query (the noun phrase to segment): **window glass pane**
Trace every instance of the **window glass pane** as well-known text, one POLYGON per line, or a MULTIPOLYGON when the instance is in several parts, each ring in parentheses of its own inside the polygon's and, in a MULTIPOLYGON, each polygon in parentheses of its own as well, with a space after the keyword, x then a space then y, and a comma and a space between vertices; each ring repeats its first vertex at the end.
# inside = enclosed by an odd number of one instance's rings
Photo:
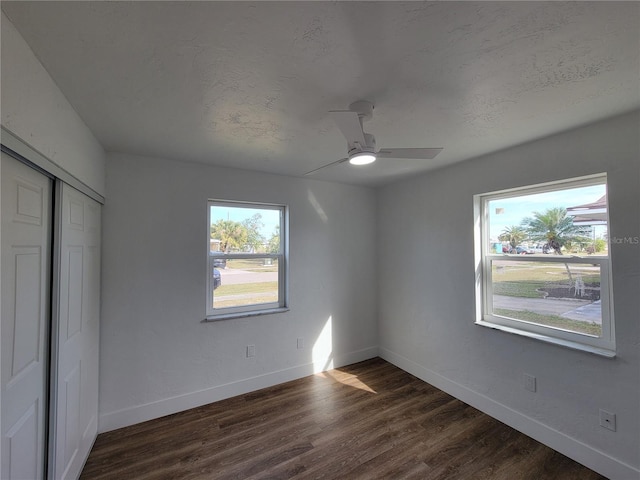
POLYGON ((214 280, 213 303, 212 307, 216 309, 232 307, 239 307, 271 303, 277 303, 279 299, 278 281, 279 277, 279 264, 278 259, 261 257, 246 259, 227 258, 225 267, 214 267, 214 280))
POLYGON ((241 206, 221 205, 210 205, 210 220, 210 248, 211 252, 236 253, 277 253, 281 252, 280 238, 281 209, 277 208, 239 207, 241 206))
POLYGON ((489 224, 486 254, 505 253, 525 255, 530 254, 552 254, 607 255, 607 218, 606 185, 600 184, 503 198, 493 199, 487 202, 487 212, 489 224))
POLYGON ((601 266, 585 263, 573 263, 493 260, 491 276, 492 290, 492 314, 513 319, 561 329, 577 333, 600 337, 602 333, 601 280, 601 266))
POLYGON ((279 308, 286 308, 286 240, 280 235, 286 235, 286 206, 259 204, 231 201, 222 201, 209 200, 209 278, 207 282, 210 287, 207 296, 207 316, 213 319, 218 315, 223 316, 257 312, 279 308))

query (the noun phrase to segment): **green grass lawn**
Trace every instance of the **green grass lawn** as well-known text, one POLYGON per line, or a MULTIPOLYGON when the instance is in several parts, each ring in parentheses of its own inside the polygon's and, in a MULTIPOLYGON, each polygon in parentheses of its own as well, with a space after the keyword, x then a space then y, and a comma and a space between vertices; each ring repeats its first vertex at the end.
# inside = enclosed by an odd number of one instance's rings
POLYGON ((247 283, 241 284, 222 285, 215 290, 214 296, 224 296, 256 293, 277 292, 278 290, 278 284, 277 280, 272 282, 247 283))
POLYGON ((273 260, 272 265, 265 265, 264 259, 233 259, 231 260, 227 260, 226 268, 231 269, 235 269, 248 271, 253 272, 278 272, 278 265, 277 260, 273 260))
POLYGON ((493 293, 496 295, 500 295, 524 298, 544 298, 544 293, 537 290, 546 285, 544 282, 510 282, 502 281, 493 284, 493 293))
MULTIPOLYGON (((553 264, 548 263, 542 264, 527 264, 508 262, 504 262, 501 264, 494 262, 492 273, 494 281, 544 281, 542 282, 568 280, 568 276, 565 265, 561 263, 553 264)), ((571 264, 570 267, 573 277, 580 274, 585 282, 585 283, 599 281, 600 275, 594 272, 593 267, 571 264)))
POLYGON ((214 308, 224 308, 237 306, 241 306, 254 305, 266 303, 273 303, 278 301, 278 296, 277 291, 271 295, 258 297, 254 298, 231 298, 223 300, 215 300, 214 308))
MULTIPOLYGON (((503 262, 502 264, 494 264, 492 272, 493 294, 525 298, 544 298, 544 293, 537 290, 546 287, 570 287, 574 282, 570 282, 564 264, 527 265, 520 263, 503 262)), ((571 269, 574 280, 579 273, 586 284, 600 283, 600 275, 596 273, 589 267, 582 268, 571 265, 571 269)))
POLYGON ((237 306, 242 306, 276 302, 278 301, 278 283, 275 281, 271 282, 265 282, 227 285, 222 285, 214 291, 214 308, 223 308, 237 306))
POLYGON ((554 327, 574 332, 582 333, 598 337, 602 335, 602 330, 601 325, 577 321, 554 315, 542 314, 529 311, 521 311, 506 309, 494 309, 494 314, 506 317, 529 322, 541 325, 554 327))

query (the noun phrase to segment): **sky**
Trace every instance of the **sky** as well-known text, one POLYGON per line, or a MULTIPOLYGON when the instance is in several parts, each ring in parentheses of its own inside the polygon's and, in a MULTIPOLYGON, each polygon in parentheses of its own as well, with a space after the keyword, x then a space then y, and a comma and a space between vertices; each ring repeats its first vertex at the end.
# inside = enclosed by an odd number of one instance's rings
MULTIPOLYGON (((534 211, 543 212, 550 208, 559 207, 566 208, 594 202, 606 193, 606 185, 602 184, 559 191, 541 193, 495 200, 489 202, 489 212, 490 238, 495 240, 506 227, 519 225, 524 218, 532 216, 534 211), (502 209, 502 213, 496 213, 497 209, 502 209)), ((596 230, 596 237, 606 233, 606 226, 599 226, 596 230)))
MULTIPOLYGON (((506 227, 520 225, 523 218, 532 216, 535 211, 543 212, 549 208, 560 207, 566 208, 596 201, 606 192, 606 185, 603 184, 558 191, 494 200, 489 203, 490 217, 490 239, 495 240, 506 227), (502 209, 498 215, 495 209, 502 209)), ((275 231, 280 222, 278 210, 261 209, 227 206, 216 206, 211 208, 211 222, 215 223, 221 219, 239 222, 252 217, 255 213, 260 213, 262 217, 263 228, 259 231, 267 241, 275 231)), ((596 236, 606 233, 606 226, 597 227, 596 236)))
POLYGON ((240 207, 222 206, 211 206, 211 224, 216 223, 219 219, 235 221, 241 223, 246 219, 250 218, 257 213, 260 213, 262 217, 261 220, 264 225, 260 232, 263 237, 268 241, 276 230, 280 222, 279 216, 280 212, 278 210, 264 209, 257 209, 240 207))

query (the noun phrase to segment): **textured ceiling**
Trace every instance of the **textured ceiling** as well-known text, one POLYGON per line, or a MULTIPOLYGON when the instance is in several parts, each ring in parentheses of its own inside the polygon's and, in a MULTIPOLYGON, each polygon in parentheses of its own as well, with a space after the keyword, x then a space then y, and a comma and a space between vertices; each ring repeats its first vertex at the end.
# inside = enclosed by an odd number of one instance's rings
POLYGON ((366 168, 340 164, 318 172, 312 178, 364 185, 379 185, 640 107, 640 3, 636 2, 61 2, 2 2, 2 7, 65 95, 107 151, 124 152, 297 176, 345 156, 346 142, 326 111, 345 108, 355 100, 366 99, 375 102, 374 117, 364 128, 376 136, 378 147, 445 147, 434 161, 382 159, 366 168))

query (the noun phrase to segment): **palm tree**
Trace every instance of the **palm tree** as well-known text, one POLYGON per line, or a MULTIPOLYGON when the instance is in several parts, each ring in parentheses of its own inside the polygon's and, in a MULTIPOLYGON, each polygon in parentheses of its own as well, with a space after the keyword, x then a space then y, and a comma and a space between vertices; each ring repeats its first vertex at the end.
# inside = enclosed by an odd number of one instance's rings
POLYGON ((557 254, 561 254, 562 247, 568 242, 578 240, 580 229, 573 224, 573 218, 567 215, 566 209, 561 207, 548 208, 544 213, 537 212, 533 212, 533 217, 527 217, 522 220, 521 224, 532 240, 541 241, 545 242, 545 250, 552 250, 557 254))
POLYGON ((246 227, 240 223, 234 221, 222 219, 211 225, 210 230, 211 234, 211 238, 218 238, 221 242, 221 251, 228 253, 233 249, 241 249, 246 245, 248 236, 246 227))
MULTIPOLYGON (((545 241, 542 252, 546 253, 552 250, 557 254, 562 254, 561 250, 564 245, 579 238, 580 228, 573 224, 573 218, 567 215, 566 209, 561 207, 548 208, 544 213, 537 212, 533 212, 533 217, 527 217, 523 219, 521 224, 526 230, 532 240, 545 241)), ((569 266, 565 262, 565 266, 569 279, 570 286, 573 281, 572 275, 569 266)))
POLYGON ((501 241, 508 241, 511 247, 510 252, 513 253, 518 245, 527 238, 527 233, 523 227, 519 226, 512 226, 508 227, 505 227, 501 234, 497 238, 501 241))

